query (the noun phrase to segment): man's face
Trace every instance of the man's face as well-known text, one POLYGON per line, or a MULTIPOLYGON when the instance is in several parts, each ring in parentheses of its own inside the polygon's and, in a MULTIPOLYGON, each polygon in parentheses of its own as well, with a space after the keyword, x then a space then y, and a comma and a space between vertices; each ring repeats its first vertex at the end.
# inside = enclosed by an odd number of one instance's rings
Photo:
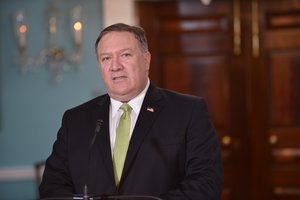
POLYGON ((98 44, 97 48, 97 52, 98 62, 102 77, 108 93, 111 97, 122 102, 126 102, 130 100, 139 94, 143 90, 147 83, 151 56, 149 52, 144 53, 141 49, 140 45, 138 41, 133 34, 128 32, 123 31, 121 32, 110 32, 103 36, 98 44))

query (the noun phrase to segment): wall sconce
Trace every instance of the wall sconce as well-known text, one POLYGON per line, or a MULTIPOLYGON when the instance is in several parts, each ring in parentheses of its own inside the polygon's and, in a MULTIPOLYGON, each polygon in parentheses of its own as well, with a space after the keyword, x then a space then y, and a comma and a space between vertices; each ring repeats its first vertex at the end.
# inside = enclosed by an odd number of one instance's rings
POLYGON ((48 46, 40 51, 40 54, 37 59, 30 58, 27 54, 27 43, 26 38, 28 34, 28 27, 26 23, 25 18, 24 12, 20 12, 16 15, 15 20, 15 29, 17 33, 18 49, 18 56, 16 60, 20 67, 21 72, 26 72, 38 67, 44 66, 48 67, 52 75, 52 79, 56 82, 60 82, 62 79, 62 71, 66 71, 72 69, 77 69, 81 68, 82 57, 82 46, 83 28, 82 11, 82 7, 78 5, 72 8, 70 12, 69 21, 71 28, 69 32, 70 38, 72 38, 73 48, 72 52, 66 52, 66 50, 59 46, 57 41, 58 31, 59 28, 58 23, 63 20, 59 15, 58 9, 55 4, 51 4, 48 8, 47 25, 48 23, 48 46))
POLYGON ((27 52, 27 44, 28 26, 26 21, 26 17, 23 11, 19 11, 15 13, 14 18, 14 27, 15 33, 17 40, 17 47, 18 51, 16 57, 15 56, 15 61, 20 67, 21 72, 25 72, 29 70, 32 67, 33 63, 33 59, 29 57, 28 53, 27 52))

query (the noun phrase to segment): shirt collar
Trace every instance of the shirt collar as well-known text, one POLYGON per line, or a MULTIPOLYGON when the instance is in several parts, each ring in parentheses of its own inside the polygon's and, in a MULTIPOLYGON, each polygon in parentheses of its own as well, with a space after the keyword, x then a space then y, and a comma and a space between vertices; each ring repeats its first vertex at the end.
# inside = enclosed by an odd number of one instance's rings
MULTIPOLYGON (((140 93, 135 97, 128 102, 128 103, 132 108, 133 111, 137 114, 139 114, 143 101, 150 84, 150 80, 148 79, 146 86, 141 93, 140 93)), ((117 113, 120 107, 123 103, 112 98, 110 98, 111 102, 111 106, 112 116, 113 118, 117 113)))

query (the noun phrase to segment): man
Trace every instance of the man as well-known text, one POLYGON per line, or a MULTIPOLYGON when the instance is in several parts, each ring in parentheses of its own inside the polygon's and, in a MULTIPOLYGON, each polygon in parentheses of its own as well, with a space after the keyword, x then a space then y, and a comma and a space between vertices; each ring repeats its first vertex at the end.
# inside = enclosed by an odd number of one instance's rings
POLYGON ((158 88, 152 85, 148 77, 151 57, 143 29, 125 24, 115 24, 108 27, 101 32, 95 45, 99 68, 108 93, 65 112, 56 142, 53 147, 53 152, 47 160, 42 182, 40 186, 40 197, 71 196, 75 194, 82 194, 84 186, 87 186, 89 194, 98 195, 148 195, 170 200, 214 200, 219 199, 222 190, 223 178, 220 149, 215 131, 210 121, 207 108, 203 99, 158 88), (125 112, 123 104, 130 110, 125 112), (117 139, 122 135, 123 139, 117 139), (127 140, 127 144, 121 143, 127 140), (127 134, 128 138, 123 136, 127 134))

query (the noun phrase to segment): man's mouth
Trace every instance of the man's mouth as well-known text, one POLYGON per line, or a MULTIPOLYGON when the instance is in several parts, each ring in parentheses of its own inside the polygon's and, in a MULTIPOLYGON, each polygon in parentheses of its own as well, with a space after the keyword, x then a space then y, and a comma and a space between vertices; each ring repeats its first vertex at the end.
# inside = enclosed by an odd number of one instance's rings
POLYGON ((112 80, 115 80, 113 81, 118 80, 119 80, 127 78, 126 76, 116 76, 118 77, 113 77, 112 80))

